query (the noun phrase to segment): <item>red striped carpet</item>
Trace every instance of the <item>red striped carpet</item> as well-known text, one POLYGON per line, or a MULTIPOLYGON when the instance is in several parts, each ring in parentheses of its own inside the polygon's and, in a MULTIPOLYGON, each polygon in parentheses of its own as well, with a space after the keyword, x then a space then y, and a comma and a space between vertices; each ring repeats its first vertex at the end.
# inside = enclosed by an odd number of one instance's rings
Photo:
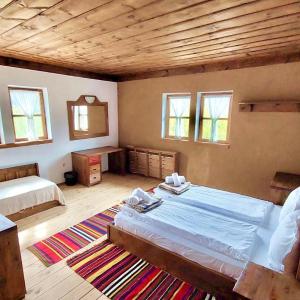
POLYGON ((113 221, 114 217, 119 210, 120 206, 116 205, 94 216, 56 234, 29 247, 28 249, 34 254, 47 266, 53 265, 97 239, 101 237, 107 233, 107 224, 113 221))
POLYGON ((68 260, 67 263, 75 272, 90 283, 101 292, 111 299, 170 299, 181 300, 183 299, 220 300, 224 298, 213 296, 202 290, 196 289, 189 284, 178 279, 130 253, 106 240, 102 243, 68 260))

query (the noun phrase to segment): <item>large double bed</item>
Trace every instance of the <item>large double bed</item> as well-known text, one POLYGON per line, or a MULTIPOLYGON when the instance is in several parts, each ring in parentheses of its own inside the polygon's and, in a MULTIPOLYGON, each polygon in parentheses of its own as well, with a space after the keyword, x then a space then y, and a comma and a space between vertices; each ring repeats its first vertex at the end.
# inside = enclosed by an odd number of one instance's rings
POLYGON ((216 292, 230 298, 234 296, 232 290, 237 280, 241 275, 249 261, 270 268, 268 261, 268 250, 271 237, 277 227, 281 206, 275 205, 270 202, 246 196, 213 189, 201 186, 192 186, 188 191, 178 196, 162 190, 158 188, 154 190, 155 194, 164 199, 163 204, 157 208, 144 214, 139 213, 130 207, 124 206, 120 213, 115 217, 115 224, 109 226, 109 239, 113 242, 124 247, 131 252, 168 271, 176 276, 201 288, 205 288, 212 292, 216 292))
POLYGON ((21 166, 6 168, 0 170, 0 214, 5 216, 14 221, 52 207, 59 205, 64 205, 65 203, 64 197, 62 192, 56 184, 48 180, 39 177, 39 170, 37 164, 30 164, 21 166))

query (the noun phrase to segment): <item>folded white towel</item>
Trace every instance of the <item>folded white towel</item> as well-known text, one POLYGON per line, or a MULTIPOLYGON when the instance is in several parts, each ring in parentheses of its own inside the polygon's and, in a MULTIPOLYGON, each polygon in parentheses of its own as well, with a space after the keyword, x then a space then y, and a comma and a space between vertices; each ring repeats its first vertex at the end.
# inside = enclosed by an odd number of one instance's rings
POLYGON ((131 206, 135 206, 139 204, 141 201, 137 196, 130 196, 126 201, 127 204, 131 206))
MULTIPOLYGON (((165 183, 169 184, 173 184, 174 183, 173 180, 172 176, 166 176, 165 179, 165 183)), ((186 180, 184 176, 179 176, 180 183, 183 184, 187 181, 186 180)))
POLYGON ((143 200, 145 202, 143 203, 151 204, 157 202, 157 199, 153 197, 146 192, 140 188, 138 188, 133 191, 132 196, 138 197, 138 198, 143 200))
POLYGON ((174 186, 177 187, 181 185, 180 179, 179 178, 178 173, 173 173, 172 176, 174 186))

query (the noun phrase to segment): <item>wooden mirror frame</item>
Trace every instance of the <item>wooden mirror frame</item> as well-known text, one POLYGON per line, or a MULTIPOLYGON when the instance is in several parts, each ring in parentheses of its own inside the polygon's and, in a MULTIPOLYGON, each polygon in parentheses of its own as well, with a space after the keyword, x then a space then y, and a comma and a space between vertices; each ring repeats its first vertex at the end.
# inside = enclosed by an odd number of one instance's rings
POLYGON ((101 102, 96 96, 92 95, 82 95, 75 101, 67 101, 68 118, 69 126, 69 132, 70 140, 76 140, 92 138, 106 136, 110 135, 109 134, 108 112, 108 102, 101 102), (72 106, 81 106, 79 105, 94 106, 103 106, 105 110, 105 119, 106 131, 103 133, 99 133, 89 134, 82 136, 76 136, 74 133, 75 129, 74 128, 74 116, 72 108, 72 106), (86 97, 94 97, 94 102, 90 103, 86 101, 86 97))

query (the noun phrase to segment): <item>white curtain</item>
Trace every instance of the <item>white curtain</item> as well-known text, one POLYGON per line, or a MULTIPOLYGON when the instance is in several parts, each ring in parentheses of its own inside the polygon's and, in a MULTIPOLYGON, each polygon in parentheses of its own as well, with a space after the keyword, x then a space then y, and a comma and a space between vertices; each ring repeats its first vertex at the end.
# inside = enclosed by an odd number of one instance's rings
POLYGON ((179 96, 175 97, 170 97, 170 116, 175 116, 175 137, 180 138, 184 136, 184 127, 182 123, 182 119, 180 119, 184 116, 189 116, 190 101, 190 97, 182 97, 179 96))
POLYGON ((29 141, 36 140, 38 139, 38 134, 35 127, 34 119, 34 115, 36 112, 40 114, 39 109, 40 97, 39 92, 23 90, 11 90, 10 92, 12 103, 12 105, 21 109, 23 113, 27 118, 28 131, 28 135, 27 137, 29 141))
POLYGON ((206 95, 205 98, 205 105, 208 104, 209 113, 212 120, 211 134, 210 141, 214 142, 219 140, 218 139, 218 135, 217 124, 218 119, 222 117, 226 118, 228 117, 230 100, 230 96, 224 95, 219 95, 221 96, 215 95, 206 95))

